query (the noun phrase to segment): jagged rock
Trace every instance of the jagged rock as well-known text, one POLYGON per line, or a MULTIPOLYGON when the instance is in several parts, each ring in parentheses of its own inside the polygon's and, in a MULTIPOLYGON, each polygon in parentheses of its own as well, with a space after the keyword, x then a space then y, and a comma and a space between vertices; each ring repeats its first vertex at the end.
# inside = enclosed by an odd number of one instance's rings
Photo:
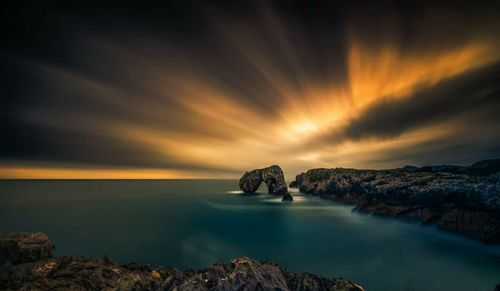
POLYGON ((216 264, 203 271, 198 273, 182 284, 179 289, 184 290, 274 290, 289 290, 280 268, 276 265, 265 263, 261 263, 246 257, 231 260, 232 265, 229 268, 221 264, 216 264))
POLYGON ((240 189, 246 193, 251 193, 255 192, 263 181, 266 185, 270 194, 279 195, 284 195, 288 193, 288 189, 286 185, 283 172, 280 167, 276 165, 271 166, 266 168, 256 169, 246 173, 240 178, 239 185, 240 189))
POLYGON ((295 182, 301 192, 321 196, 328 199, 355 204, 358 210, 377 214, 415 218, 427 223, 437 223, 440 228, 461 233, 487 242, 500 243, 500 176, 496 171, 497 160, 489 160, 477 163, 469 167, 443 166, 429 166, 415 169, 407 167, 399 169, 387 170, 326 169, 321 168, 310 170, 297 176, 295 182), (491 174, 485 176, 486 171, 491 174))
POLYGON ((0 237, 0 264, 9 261, 13 264, 27 262, 31 262, 51 257, 53 246, 46 234, 39 232, 25 232, 21 233, 13 233, 6 235, 0 237))
POLYGON ((120 266, 113 263, 109 258, 102 261, 74 256, 60 256, 62 257, 41 258, 35 261, 14 263, 7 261, 0 266, 0 289, 37 290, 50 290, 54 289, 75 290, 216 290, 224 291, 235 290, 288 290, 363 291, 362 287, 352 282, 341 279, 329 279, 306 273, 297 273, 287 272, 274 263, 266 262, 261 262, 245 257, 233 259, 228 267, 222 263, 216 263, 206 269, 197 271, 192 269, 182 272, 174 268, 166 267, 157 267, 132 263, 120 266))
POLYGON ((496 288, 492 291, 500 291, 500 284, 497 284, 495 287, 496 288))

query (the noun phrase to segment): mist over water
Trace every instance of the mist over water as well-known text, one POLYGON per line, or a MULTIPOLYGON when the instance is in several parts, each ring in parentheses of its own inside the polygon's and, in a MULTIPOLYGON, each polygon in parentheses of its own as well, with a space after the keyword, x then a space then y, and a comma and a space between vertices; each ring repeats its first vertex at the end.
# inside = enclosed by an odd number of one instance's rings
POLYGON ((352 206, 339 204, 294 192, 294 202, 288 203, 269 195, 261 188, 258 195, 243 195, 238 189, 236 180, 69 180, 65 181, 0 181, 0 233, 23 231, 45 231, 56 245, 55 255, 79 255, 98 258, 108 254, 120 263, 133 262, 169 265, 184 269, 191 267, 201 268, 217 261, 229 262, 233 257, 248 256, 261 260, 272 260, 292 271, 306 271, 330 277, 341 277, 358 282, 368 290, 490 290, 500 282, 500 247, 487 245, 461 236, 441 231, 434 227, 403 220, 384 218, 352 212, 352 206))

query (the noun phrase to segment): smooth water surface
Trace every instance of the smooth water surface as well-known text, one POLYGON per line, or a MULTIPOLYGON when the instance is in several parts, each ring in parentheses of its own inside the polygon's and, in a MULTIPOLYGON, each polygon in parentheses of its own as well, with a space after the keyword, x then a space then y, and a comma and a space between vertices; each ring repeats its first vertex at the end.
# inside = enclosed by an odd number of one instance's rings
POLYGON ((307 271, 330 277, 342 277, 361 283, 368 290, 426 290, 491 290, 500 280, 500 248, 484 244, 413 222, 371 216, 352 212, 352 207, 296 193, 294 202, 286 203, 263 192, 258 195, 242 195, 237 189, 237 180, 81 180, 77 181, 0 181, 0 233, 19 231, 44 231, 55 242, 57 255, 74 254, 97 258, 108 254, 120 263, 133 262, 170 265, 183 269, 191 267, 200 268, 217 261, 229 261, 232 257, 248 256, 261 260, 273 260, 292 271, 307 271))

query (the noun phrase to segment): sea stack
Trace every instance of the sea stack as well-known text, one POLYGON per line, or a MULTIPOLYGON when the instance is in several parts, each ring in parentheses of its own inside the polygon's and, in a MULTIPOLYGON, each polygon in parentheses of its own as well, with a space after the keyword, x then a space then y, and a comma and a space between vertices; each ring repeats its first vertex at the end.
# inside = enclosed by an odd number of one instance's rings
POLYGON ((294 198, 288 193, 288 189, 285 181, 283 172, 281 168, 277 165, 273 165, 268 167, 260 169, 255 169, 251 171, 247 172, 240 178, 239 182, 239 186, 242 191, 246 193, 254 193, 263 182, 265 183, 268 189, 268 193, 270 194, 283 196, 283 200, 290 201, 294 198))

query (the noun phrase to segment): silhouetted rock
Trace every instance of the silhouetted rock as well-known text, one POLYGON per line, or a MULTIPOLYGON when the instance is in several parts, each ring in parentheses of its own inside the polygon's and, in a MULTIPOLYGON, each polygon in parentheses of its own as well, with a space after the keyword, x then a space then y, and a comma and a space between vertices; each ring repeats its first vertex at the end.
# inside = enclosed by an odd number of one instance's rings
POLYGON ((290 193, 286 192, 287 193, 283 194, 282 201, 293 201, 293 197, 290 193))
MULTIPOLYGON (((276 165, 272 165, 272 166, 260 169, 256 169, 246 173, 239 179, 239 186, 242 191, 246 193, 251 193, 255 192, 263 181, 266 185, 270 194, 277 195, 283 195, 288 194, 288 189, 285 181, 283 172, 280 167, 276 165)), ((291 195, 284 200, 293 200, 293 196, 292 198, 291 195)))
POLYGON ((427 172, 436 173, 440 172, 455 173, 462 173, 467 169, 466 167, 450 165, 437 165, 435 166, 425 166, 420 168, 416 168, 413 172, 427 172))
POLYGON ((13 233, 6 235, 0 237, 0 263, 8 261, 15 264, 18 263, 31 262, 51 257, 53 245, 49 240, 46 234, 39 232, 25 232, 21 233, 13 233))
POLYGON ((321 196, 332 200, 356 204, 358 210, 377 214, 415 218, 427 223, 437 223, 439 227, 448 230, 458 232, 487 242, 500 243, 500 176, 496 170, 496 159, 477 163, 469 167, 441 166, 432 166, 414 169, 407 167, 401 169, 387 170, 326 169, 313 169, 298 175, 295 181, 301 192, 321 196), (482 172, 476 169, 487 169, 482 172), (485 177, 484 173, 491 173, 485 177))
POLYGON ((491 159, 487 160, 483 160, 466 167, 465 166, 449 165, 438 165, 418 167, 412 166, 406 166, 400 169, 394 169, 410 172, 430 172, 434 173, 443 172, 458 174, 465 174, 471 176, 485 176, 494 174, 500 171, 500 159, 491 159))
POLYGON ((490 175, 495 173, 500 172, 500 159, 491 159, 489 160, 485 160, 477 162, 470 166, 465 169, 466 173, 470 175, 490 175))
POLYGON ((352 282, 342 279, 329 279, 307 273, 292 273, 284 270, 274 263, 266 262, 261 262, 245 257, 233 259, 230 265, 217 263, 203 270, 189 270, 182 272, 172 267, 157 267, 132 263, 120 266, 108 259, 102 261, 74 256, 60 256, 62 257, 42 258, 32 262, 14 263, 7 261, 0 266, 0 289, 41 290, 105 290, 239 290, 296 290, 363 291, 362 287, 352 282))

